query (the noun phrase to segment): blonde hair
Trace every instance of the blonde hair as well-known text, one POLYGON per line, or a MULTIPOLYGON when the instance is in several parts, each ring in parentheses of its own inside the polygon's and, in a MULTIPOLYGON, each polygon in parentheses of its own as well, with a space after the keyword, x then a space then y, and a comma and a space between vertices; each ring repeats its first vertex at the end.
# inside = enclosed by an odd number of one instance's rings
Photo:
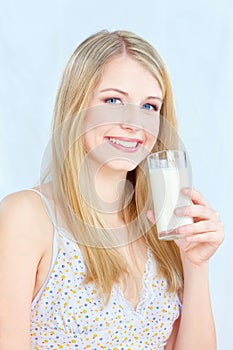
MULTIPOLYGON (((117 31, 113 32, 101 31, 89 37, 78 46, 66 65, 57 95, 54 111, 54 115, 52 131, 52 181, 53 191, 58 199, 67 220, 70 232, 78 243, 84 257, 86 268, 86 274, 85 283, 91 282, 95 283, 101 294, 108 301, 114 283, 118 282, 124 273, 129 273, 130 269, 118 250, 114 246, 114 239, 108 235, 104 222, 100 214, 90 207, 83 199, 79 185, 79 170, 82 165, 85 155, 82 139, 77 136, 81 134, 83 119, 82 111, 87 108, 92 94, 101 78, 105 64, 118 55, 125 53, 142 64, 158 81, 163 94, 163 101, 161 113, 172 129, 177 130, 171 86, 165 66, 157 52, 149 43, 133 33, 126 31, 117 31), (101 235, 96 235, 97 228, 101 230, 101 235), (71 133, 76 142, 71 143, 71 133)), ((140 166, 128 173, 127 177, 134 186, 134 194, 130 202, 123 210, 123 217, 128 226, 136 217, 140 217, 138 228, 146 243, 152 252, 157 263, 159 274, 168 280, 168 291, 177 292, 183 288, 183 273, 179 250, 174 242, 158 241, 156 225, 149 225, 146 216, 141 214, 152 208, 147 180, 144 160, 140 166)), ((165 132, 165 127, 161 121, 159 136, 153 151, 162 150, 167 147, 171 148, 177 141, 171 134, 166 136, 166 143, 161 141, 160 134, 165 132)))

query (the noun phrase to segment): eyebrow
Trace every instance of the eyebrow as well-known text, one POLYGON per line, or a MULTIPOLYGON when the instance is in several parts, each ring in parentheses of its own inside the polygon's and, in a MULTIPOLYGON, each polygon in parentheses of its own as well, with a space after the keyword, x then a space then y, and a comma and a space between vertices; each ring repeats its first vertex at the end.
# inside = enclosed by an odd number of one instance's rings
MULTIPOLYGON (((122 94, 126 96, 128 96, 130 95, 126 92, 122 90, 115 88, 107 88, 102 90, 101 89, 100 93, 102 92, 111 91, 115 91, 122 94)), ((149 96, 145 99, 157 99, 161 101, 162 102, 163 102, 161 98, 157 96, 149 96)))

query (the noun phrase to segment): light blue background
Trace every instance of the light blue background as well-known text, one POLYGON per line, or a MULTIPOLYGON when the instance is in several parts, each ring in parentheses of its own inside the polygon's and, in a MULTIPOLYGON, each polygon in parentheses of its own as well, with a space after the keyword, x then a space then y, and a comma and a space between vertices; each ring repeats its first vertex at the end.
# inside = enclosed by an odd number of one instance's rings
POLYGON ((224 243, 212 260, 210 277, 213 306, 218 336, 218 350, 233 349, 232 341, 230 336, 232 332, 233 297, 233 256, 232 251, 233 243, 232 232, 233 164, 232 160, 233 136, 233 2, 228 0, 188 1, 183 0, 171 1, 121 1, 90 1, 55 0, 35 2, 27 0, 15 1, 0 1, 0 37, 1 41, 0 62, 0 157, 1 161, 0 184, 0 198, 11 192, 33 186, 39 175, 41 158, 48 139, 55 95, 64 65, 78 43, 94 32, 103 29, 115 30, 122 29, 133 31, 150 41, 158 50, 166 62, 173 84, 181 137, 187 148, 192 164, 194 185, 221 215, 225 224, 226 238, 224 243))

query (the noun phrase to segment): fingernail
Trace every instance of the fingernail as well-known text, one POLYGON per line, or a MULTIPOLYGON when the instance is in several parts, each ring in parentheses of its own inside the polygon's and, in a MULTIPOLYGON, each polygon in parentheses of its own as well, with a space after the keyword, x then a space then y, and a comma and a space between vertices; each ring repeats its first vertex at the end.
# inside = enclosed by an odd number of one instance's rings
POLYGON ((187 230, 186 226, 181 226, 180 228, 179 226, 179 231, 180 233, 184 233, 188 231, 187 230))
POLYGON ((185 236, 186 241, 190 242, 196 239, 192 236, 187 236, 186 238, 185 236))
POLYGON ((182 208, 176 208, 174 212, 176 215, 183 215, 183 213, 184 213, 182 208))
POLYGON ((189 188, 183 188, 181 191, 182 193, 187 194, 191 191, 190 190, 189 188))

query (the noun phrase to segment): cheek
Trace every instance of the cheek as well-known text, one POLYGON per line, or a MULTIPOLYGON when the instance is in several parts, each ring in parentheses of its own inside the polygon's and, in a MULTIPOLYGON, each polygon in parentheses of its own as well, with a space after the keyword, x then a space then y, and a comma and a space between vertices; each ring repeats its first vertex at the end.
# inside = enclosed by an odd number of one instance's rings
POLYGON ((94 136, 92 131, 85 133, 83 137, 84 150, 88 153, 89 152, 93 149, 94 145, 94 136))
POLYGON ((158 115, 156 118, 147 118, 145 123, 145 119, 144 121, 144 126, 143 124, 145 136, 146 138, 146 142, 147 148, 151 150, 155 144, 156 144, 159 132, 160 126, 160 119, 158 115))
POLYGON ((149 152, 150 151, 151 151, 156 143, 157 139, 156 135, 152 135, 151 133, 147 133, 146 136, 146 142, 145 146, 149 152))
POLYGON ((159 130, 160 123, 158 121, 155 126, 155 124, 151 125, 151 127, 146 130, 148 131, 145 131, 146 141, 146 147, 150 152, 156 143, 158 138, 159 130))
POLYGON ((95 128, 85 133, 83 137, 84 144, 84 148, 86 152, 91 152, 89 151, 94 150, 95 147, 97 147, 104 142, 104 135, 105 135, 107 131, 106 128, 102 127, 97 127, 99 128, 95 128))

